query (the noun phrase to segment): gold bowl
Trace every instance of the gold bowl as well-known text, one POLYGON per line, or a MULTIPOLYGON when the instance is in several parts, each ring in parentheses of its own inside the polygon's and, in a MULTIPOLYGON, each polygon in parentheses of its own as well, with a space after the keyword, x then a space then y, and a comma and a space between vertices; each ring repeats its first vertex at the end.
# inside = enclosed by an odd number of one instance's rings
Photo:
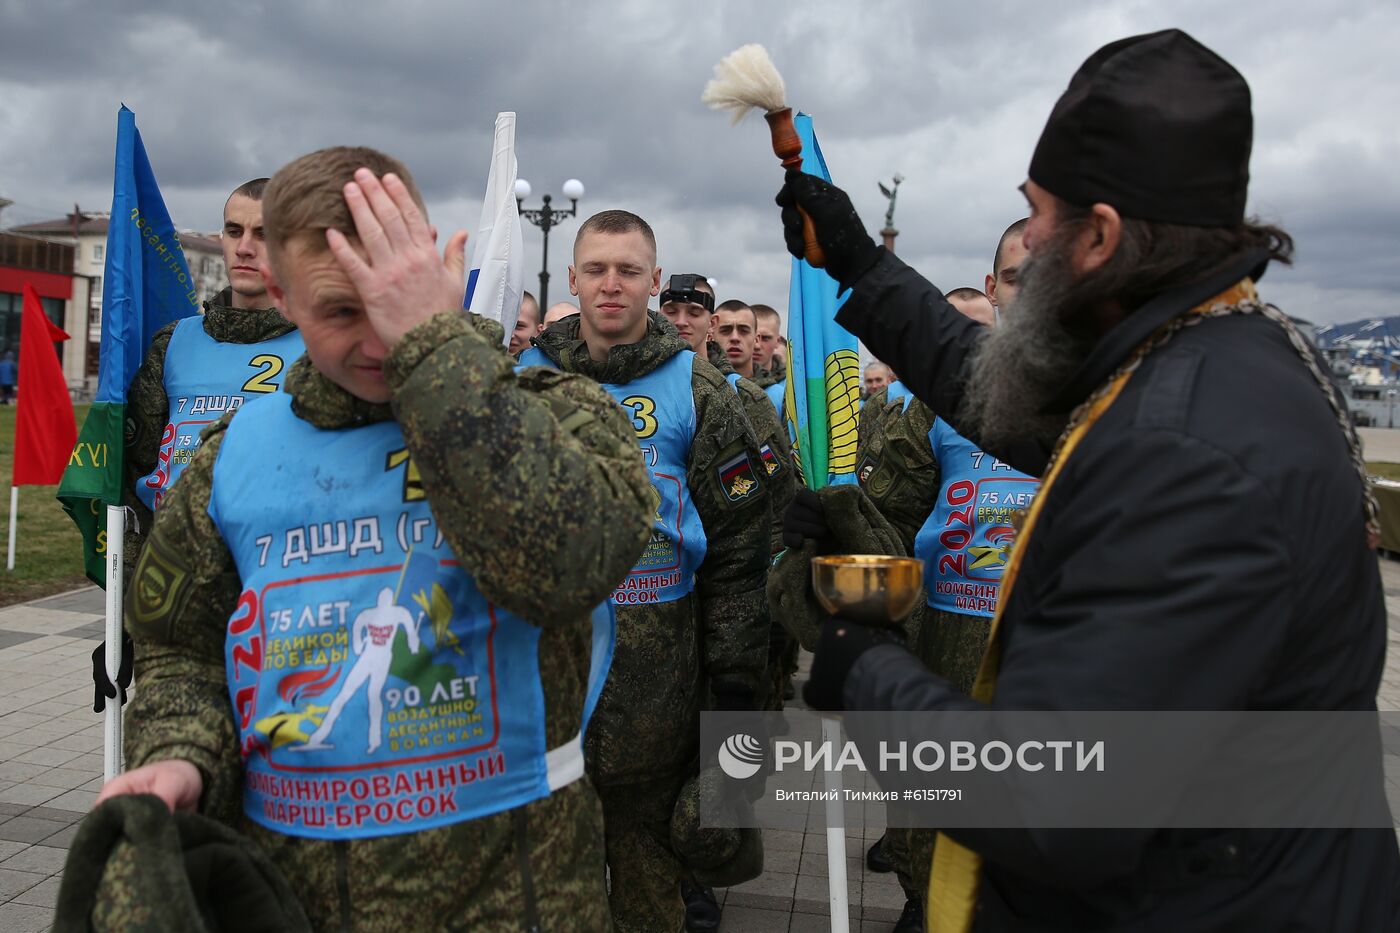
POLYGON ((812 585, 818 601, 827 612, 864 625, 888 627, 903 620, 913 611, 922 593, 923 561, 913 558, 878 555, 833 555, 812 558, 812 585))

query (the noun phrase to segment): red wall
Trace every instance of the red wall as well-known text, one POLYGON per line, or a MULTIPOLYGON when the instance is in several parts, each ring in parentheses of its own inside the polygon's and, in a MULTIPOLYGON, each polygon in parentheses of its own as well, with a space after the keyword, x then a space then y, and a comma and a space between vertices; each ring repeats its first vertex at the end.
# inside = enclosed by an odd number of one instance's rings
POLYGON ((72 296, 72 276, 0 266, 0 292, 21 294, 25 283, 31 284, 41 297, 63 300, 69 300, 72 296))

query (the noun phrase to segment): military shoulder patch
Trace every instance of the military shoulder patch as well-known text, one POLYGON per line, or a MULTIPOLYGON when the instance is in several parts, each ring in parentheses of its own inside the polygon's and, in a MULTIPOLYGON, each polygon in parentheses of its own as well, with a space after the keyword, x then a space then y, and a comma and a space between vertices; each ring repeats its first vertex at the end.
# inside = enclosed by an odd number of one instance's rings
POLYGON ((861 486, 865 486, 868 482, 871 475, 878 466, 878 460, 867 454, 861 458, 857 468, 857 478, 858 482, 861 486))
POLYGON ((729 502, 739 502, 745 500, 757 490, 757 479, 747 452, 742 451, 717 467, 721 487, 729 502))
POLYGON ((128 616, 132 628, 152 638, 168 639, 193 590, 193 579, 186 565, 179 557, 168 550, 163 539, 155 534, 149 538, 138 562, 133 584, 128 594, 128 616))
POLYGON ((765 443, 760 447, 760 454, 765 471, 767 476, 774 476, 782 470, 781 460, 769 444, 765 443))

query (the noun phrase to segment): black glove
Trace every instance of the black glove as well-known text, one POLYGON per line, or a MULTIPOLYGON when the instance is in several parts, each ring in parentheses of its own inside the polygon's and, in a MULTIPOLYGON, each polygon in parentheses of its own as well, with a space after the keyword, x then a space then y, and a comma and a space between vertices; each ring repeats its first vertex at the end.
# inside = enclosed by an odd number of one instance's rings
POLYGON ((792 254, 800 259, 805 257, 802 217, 797 208, 801 207, 811 218, 820 244, 825 253, 825 269, 843 288, 849 288, 881 258, 883 252, 866 230, 847 195, 843 190, 816 176, 795 170, 789 170, 783 187, 775 199, 782 212, 786 245, 792 254))
POLYGON ((824 623, 820 640, 815 652, 808 681, 804 686, 803 697, 809 707, 816 710, 839 711, 844 709, 844 686, 850 671, 860 657, 869 649, 886 644, 901 644, 893 630, 872 628, 834 617, 824 623))
POLYGON ((824 508, 820 498, 813 490, 798 486, 793 499, 784 512, 782 523, 782 542, 785 547, 794 550, 802 546, 804 539, 811 539, 817 542, 819 552, 829 551, 833 545, 833 537, 825 518, 824 508))
MULTIPOLYGON (((766 749, 769 744, 768 724, 758 707, 755 691, 738 681, 719 679, 711 681, 710 687, 713 703, 713 710, 717 712, 751 712, 757 714, 746 718, 745 729, 766 749)), ((750 805, 763 795, 765 788, 765 778, 770 772, 766 755, 763 766, 755 777, 742 782, 743 799, 750 805)))
POLYGON ((755 693, 752 689, 740 683, 724 680, 717 680, 711 682, 710 691, 713 697, 713 710, 721 712, 756 711, 755 693))
POLYGON ((105 664, 105 642, 99 645, 92 654, 93 666, 93 678, 95 689, 93 710, 97 713, 103 712, 105 707, 105 698, 116 698, 120 689, 119 707, 127 701, 126 688, 130 686, 133 676, 134 644, 129 634, 123 630, 122 639, 122 656, 115 686, 108 677, 105 664))

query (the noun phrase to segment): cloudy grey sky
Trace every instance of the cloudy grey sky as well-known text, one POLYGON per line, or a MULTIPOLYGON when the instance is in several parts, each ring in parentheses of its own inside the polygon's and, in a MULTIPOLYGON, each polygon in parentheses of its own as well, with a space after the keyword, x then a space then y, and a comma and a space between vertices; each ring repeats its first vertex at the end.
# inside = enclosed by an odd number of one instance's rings
MULTIPOLYGON (((978 3, 811 0, 805 3, 513 0, 505 3, 399 0, 393 6, 332 0, 225 4, 0 0, 0 195, 18 202, 3 215, 7 225, 110 204, 115 111, 122 100, 132 109, 177 225, 217 230, 223 198, 232 187, 317 147, 346 143, 375 145, 402 157, 418 177, 438 227, 476 229, 496 111, 517 110, 519 171, 536 189, 528 207, 575 175, 588 186, 581 213, 619 206, 642 213, 655 226, 664 270, 709 272, 720 280, 720 295, 785 306, 789 268, 772 199, 782 177, 758 118, 736 128, 698 102, 715 61, 744 42, 764 42, 787 82, 789 103, 811 113, 833 178, 849 190, 872 232, 881 227, 885 203, 875 184, 901 171, 897 251, 941 286, 981 285, 999 232, 1023 212, 1018 186, 1046 114, 1080 62, 1108 40, 1175 25, 1186 29, 1234 63, 1254 89, 1255 129, 1250 210, 1291 230, 1299 242, 1296 268, 1269 274, 1265 294, 1293 314, 1321 322, 1400 313, 1400 73, 1394 66, 1400 4, 1362 0, 1311 3, 1103 0, 1066 4, 989 0, 978 3)), ((567 222, 551 243, 551 299, 564 297, 566 264, 576 222, 567 222)), ((527 226, 527 288, 535 288, 540 234, 527 226)))

